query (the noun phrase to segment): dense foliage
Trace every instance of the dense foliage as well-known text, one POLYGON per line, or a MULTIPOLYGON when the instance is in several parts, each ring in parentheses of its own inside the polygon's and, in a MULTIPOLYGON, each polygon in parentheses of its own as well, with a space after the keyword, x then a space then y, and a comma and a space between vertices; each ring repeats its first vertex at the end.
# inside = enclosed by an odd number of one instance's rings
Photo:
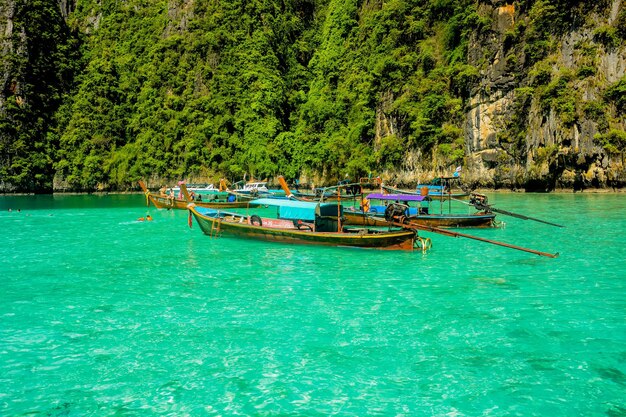
MULTIPOLYGON (((19 0, 19 23, 26 29, 28 53, 12 53, 14 75, 23 93, 8 92, 0 127, 0 167, 4 180, 23 190, 51 189, 53 174, 56 188, 79 190, 126 189, 142 178, 163 181, 188 177, 205 179, 284 176, 334 180, 347 174, 353 178, 373 172, 401 170, 408 152, 415 148, 437 156, 439 163, 454 166, 462 162, 465 154, 463 126, 468 99, 479 84, 482 62, 467 63, 469 39, 490 31, 492 15, 480 12, 481 4, 475 0, 292 0, 242 0, 193 2, 189 0, 78 0, 66 23, 50 2, 19 0)), ((554 47, 554 37, 569 26, 582 24, 590 6, 574 0, 516 2, 531 19, 508 34, 511 66, 532 81, 519 97, 521 112, 528 108, 528 97, 539 97, 547 107, 557 108, 565 124, 574 122, 581 112, 574 106, 578 96, 573 86, 577 79, 593 73, 596 62, 577 75, 567 71, 555 77, 544 61, 554 47)), ((503 137, 520 150, 525 130, 522 116, 503 137)), ((618 84, 608 93, 603 102, 623 108, 623 90, 618 84)), ((614 28, 609 34, 598 32, 596 42, 612 42, 611 36, 623 38, 623 28, 614 28)))
POLYGON ((472 28, 479 19, 471 2, 425 2, 396 1, 361 5, 357 1, 285 2, 257 0, 201 4, 188 11, 182 3, 173 15, 164 1, 141 7, 133 2, 110 2, 107 8, 80 2, 73 16, 75 24, 99 20, 86 42, 85 59, 89 63, 80 78, 80 87, 73 100, 62 111, 68 113, 68 126, 61 138, 62 152, 57 168, 70 187, 90 189, 101 183, 121 187, 141 177, 226 176, 239 179, 244 175, 263 177, 283 174, 291 178, 305 174, 338 177, 345 173, 355 176, 399 164, 407 147, 445 143, 462 158, 459 124, 462 118, 462 100, 476 71, 464 63, 467 35, 462 28, 472 28), (383 116, 386 135, 375 135, 383 116))
POLYGON ((60 104, 66 99, 79 65, 78 41, 66 24, 57 5, 45 0, 20 0, 15 2, 12 37, 6 41, 14 46, 13 52, 4 58, 4 68, 9 68, 12 76, 6 80, 2 94, 4 105, 0 107, 0 181, 4 188, 40 192, 49 191, 52 187, 53 165, 58 141, 53 132, 55 125, 54 115, 60 104))

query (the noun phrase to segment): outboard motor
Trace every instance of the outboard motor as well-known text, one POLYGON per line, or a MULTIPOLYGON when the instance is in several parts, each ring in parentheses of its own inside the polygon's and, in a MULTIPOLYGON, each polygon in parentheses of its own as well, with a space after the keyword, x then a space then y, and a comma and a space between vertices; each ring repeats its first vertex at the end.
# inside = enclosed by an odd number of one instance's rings
POLYGON ((488 204, 488 200, 487 196, 482 194, 476 193, 471 193, 469 197, 469 203, 474 206, 477 210, 484 211, 490 211, 490 208, 488 204))
POLYGON ((390 203, 385 210, 385 219, 390 222, 395 221, 399 221, 397 222, 403 223, 405 217, 407 216, 409 207, 408 205, 399 203, 390 203))

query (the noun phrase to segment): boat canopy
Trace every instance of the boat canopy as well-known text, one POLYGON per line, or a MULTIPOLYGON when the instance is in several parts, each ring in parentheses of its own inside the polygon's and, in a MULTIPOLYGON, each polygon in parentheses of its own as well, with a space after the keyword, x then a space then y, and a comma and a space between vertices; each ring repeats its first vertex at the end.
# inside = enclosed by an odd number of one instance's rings
POLYGON ((374 193, 368 195, 367 198, 369 199, 401 201, 423 201, 426 197, 421 195, 405 194, 388 194, 374 193))
POLYGON ((325 203, 298 201, 295 200, 268 198, 263 198, 259 199, 251 200, 250 204, 261 205, 274 206, 278 208, 278 217, 284 219, 303 220, 314 221, 317 216, 337 216, 337 204, 333 203, 325 203))

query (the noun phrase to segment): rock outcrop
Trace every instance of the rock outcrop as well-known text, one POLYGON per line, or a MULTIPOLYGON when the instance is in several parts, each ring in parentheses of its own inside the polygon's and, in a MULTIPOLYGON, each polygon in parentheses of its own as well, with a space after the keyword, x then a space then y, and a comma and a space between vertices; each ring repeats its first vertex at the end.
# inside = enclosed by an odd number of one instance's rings
POLYGON ((612 27, 624 5, 621 0, 613 0, 608 9, 596 8, 587 16, 584 23, 573 27, 571 31, 555 34, 553 44, 543 43, 547 49, 542 59, 529 62, 528 42, 533 42, 527 11, 517 10, 514 5, 495 2, 482 5, 481 12, 490 15, 493 23, 490 31, 475 35, 470 47, 469 62, 481 68, 481 81, 470 99, 465 126, 467 171, 464 176, 473 184, 488 187, 522 188, 535 191, 548 191, 556 188, 623 187, 626 183, 626 175, 621 155, 608 155, 597 136, 613 129, 624 131, 626 119, 612 105, 603 100, 606 89, 626 75, 626 47, 623 42, 616 44, 602 41, 598 28, 612 27))

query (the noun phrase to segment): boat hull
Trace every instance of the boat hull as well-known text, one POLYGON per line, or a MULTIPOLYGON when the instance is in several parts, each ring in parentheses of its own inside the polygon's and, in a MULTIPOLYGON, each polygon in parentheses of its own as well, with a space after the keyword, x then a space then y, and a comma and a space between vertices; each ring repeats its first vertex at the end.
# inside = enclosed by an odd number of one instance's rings
MULTIPOLYGON (((337 246, 393 250, 413 250, 417 234, 411 230, 401 230, 388 232, 363 229, 351 232, 319 232, 307 230, 300 230, 296 226, 280 228, 275 228, 249 224, 249 218, 240 217, 240 221, 233 219, 232 221, 226 218, 210 217, 198 212, 194 207, 189 207, 202 231, 208 236, 227 236, 273 242, 306 244, 326 246, 337 246)), ((263 219, 268 222, 272 220, 263 219)))

